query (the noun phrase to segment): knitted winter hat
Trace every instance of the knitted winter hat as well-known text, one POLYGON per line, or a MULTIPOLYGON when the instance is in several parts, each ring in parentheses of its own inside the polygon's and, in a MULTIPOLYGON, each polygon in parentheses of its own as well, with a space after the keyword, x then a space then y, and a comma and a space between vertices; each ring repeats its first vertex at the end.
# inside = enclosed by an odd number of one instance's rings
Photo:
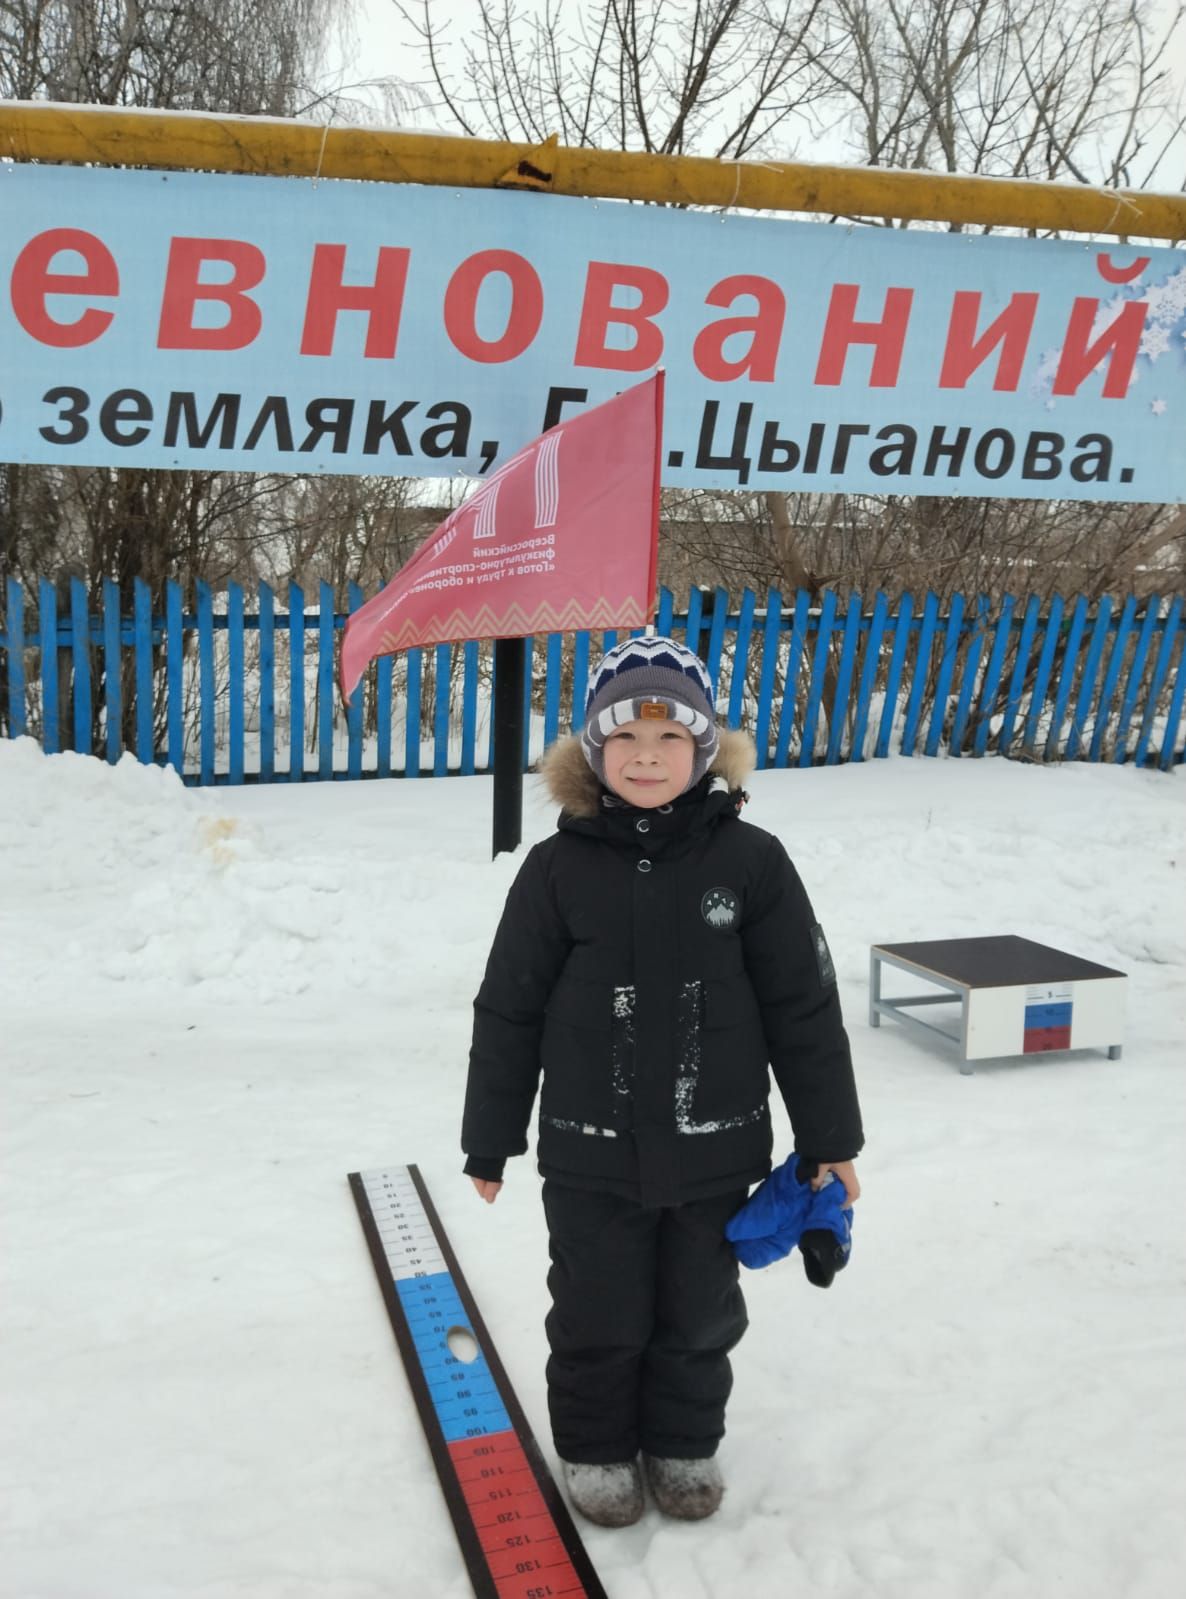
POLYGON ((589 683, 581 745, 588 763, 601 782, 605 781, 603 747, 607 737, 621 724, 660 716, 669 717, 689 730, 697 748, 688 789, 699 783, 717 753, 719 733, 715 722, 712 683, 702 663, 692 651, 668 638, 643 636, 621 642, 606 654, 589 683))

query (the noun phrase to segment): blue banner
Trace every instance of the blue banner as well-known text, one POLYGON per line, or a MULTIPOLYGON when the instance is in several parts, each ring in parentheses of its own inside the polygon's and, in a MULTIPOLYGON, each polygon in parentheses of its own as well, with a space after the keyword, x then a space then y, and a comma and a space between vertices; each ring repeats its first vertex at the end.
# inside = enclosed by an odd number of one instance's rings
POLYGON ((4 221, 0 258, 7 288, 0 317, 0 458, 14 462, 260 471, 483 475, 557 421, 667 368, 663 481, 671 486, 1151 501, 1186 501, 1186 251, 815 223, 518 193, 260 177, 7 165, 0 174, 4 221))

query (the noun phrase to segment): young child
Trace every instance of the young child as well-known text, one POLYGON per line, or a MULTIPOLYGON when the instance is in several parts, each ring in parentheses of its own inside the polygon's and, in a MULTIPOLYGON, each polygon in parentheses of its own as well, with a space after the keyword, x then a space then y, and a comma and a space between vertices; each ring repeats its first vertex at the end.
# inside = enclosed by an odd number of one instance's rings
POLYGON ((589 686, 583 734, 552 747, 542 769, 561 811, 556 834, 530 850, 509 894, 478 996, 463 1125, 465 1170, 488 1203, 498 1196, 506 1158, 525 1152, 531 1110, 542 1076, 538 1152, 550 1249, 547 1381, 552 1429, 571 1499, 584 1516, 606 1527, 632 1524, 644 1510, 639 1451, 659 1509, 683 1520, 715 1512, 724 1490, 715 1457, 731 1383, 728 1355, 747 1327, 737 1265, 722 1228, 771 1167, 770 1067, 790 1116, 798 1153, 819 1163, 817 1186, 833 1171, 854 1200, 860 1192, 852 1162, 864 1142, 850 1057, 828 947, 794 868, 777 838, 738 819, 754 751, 747 736, 717 730, 710 679, 695 654, 667 638, 638 638, 608 651, 589 686))

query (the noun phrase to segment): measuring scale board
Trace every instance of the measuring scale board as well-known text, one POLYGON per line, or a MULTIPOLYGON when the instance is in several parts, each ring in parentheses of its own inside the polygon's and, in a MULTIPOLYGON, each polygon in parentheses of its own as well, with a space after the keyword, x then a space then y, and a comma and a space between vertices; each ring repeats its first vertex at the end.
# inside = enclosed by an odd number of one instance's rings
POLYGON ((603 1599, 605 1594, 494 1348, 416 1166, 350 1174, 349 1181, 409 1382, 476 1595, 481 1599, 603 1599), (467 1332, 477 1345, 476 1357, 466 1362, 450 1349, 450 1333, 467 1332))

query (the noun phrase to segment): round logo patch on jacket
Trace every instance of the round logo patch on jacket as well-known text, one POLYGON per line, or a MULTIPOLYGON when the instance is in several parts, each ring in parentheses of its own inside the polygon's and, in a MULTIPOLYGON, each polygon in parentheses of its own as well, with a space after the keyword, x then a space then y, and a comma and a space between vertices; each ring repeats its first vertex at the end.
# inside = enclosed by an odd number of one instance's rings
POLYGON ((732 930, 739 923, 740 907, 738 897, 728 888, 719 887, 711 889, 704 894, 701 904, 701 914, 710 927, 724 931, 732 930))

